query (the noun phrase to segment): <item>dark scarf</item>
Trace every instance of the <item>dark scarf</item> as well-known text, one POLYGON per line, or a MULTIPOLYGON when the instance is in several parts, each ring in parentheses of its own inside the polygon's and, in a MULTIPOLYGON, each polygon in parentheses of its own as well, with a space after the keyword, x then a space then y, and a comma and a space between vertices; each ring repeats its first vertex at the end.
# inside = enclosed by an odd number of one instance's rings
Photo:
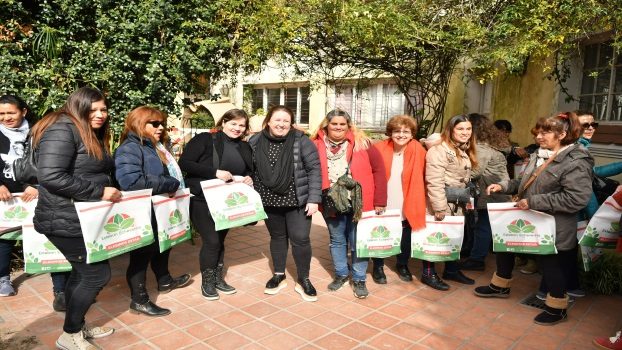
POLYGON ((290 130, 288 134, 284 137, 277 137, 270 135, 269 131, 263 129, 257 143, 256 162, 257 174, 263 185, 270 189, 274 193, 282 195, 286 194, 291 183, 294 170, 293 153, 293 148, 295 137, 295 130, 290 130), (268 154, 271 143, 285 143, 274 166, 271 166, 268 154))

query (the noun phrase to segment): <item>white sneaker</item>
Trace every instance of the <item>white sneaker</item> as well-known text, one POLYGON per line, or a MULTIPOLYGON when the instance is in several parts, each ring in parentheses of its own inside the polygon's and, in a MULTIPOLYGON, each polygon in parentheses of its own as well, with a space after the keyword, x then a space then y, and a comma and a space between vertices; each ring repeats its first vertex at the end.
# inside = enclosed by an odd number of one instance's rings
POLYGON ((85 324, 82 329, 83 334, 85 339, 100 338, 101 338, 105 337, 114 333, 114 328, 110 327, 106 327, 104 326, 100 327, 94 326, 90 327, 85 324))
POLYGON ((101 348, 91 343, 85 339, 82 331, 76 333, 69 333, 63 332, 56 342, 56 348, 63 350, 101 350, 101 348))

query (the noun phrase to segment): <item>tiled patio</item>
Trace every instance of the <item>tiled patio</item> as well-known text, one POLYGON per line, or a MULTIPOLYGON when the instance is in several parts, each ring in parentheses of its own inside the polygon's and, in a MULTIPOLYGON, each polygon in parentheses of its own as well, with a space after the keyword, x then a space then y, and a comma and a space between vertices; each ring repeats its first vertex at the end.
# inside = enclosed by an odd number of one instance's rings
MULTIPOLYGON (((105 349, 332 349, 590 349, 592 337, 609 335, 622 327, 622 297, 588 296, 577 301, 567 322, 551 327, 536 326, 531 320, 540 311, 518 303, 538 286, 539 275, 525 276, 517 272, 511 298, 490 300, 474 297, 471 286, 466 287, 450 282, 452 289, 447 292, 435 291, 417 281, 409 283, 401 282, 393 270, 394 260, 388 258, 386 271, 389 283, 383 286, 376 285, 369 279, 370 298, 363 300, 355 299, 349 286, 333 294, 325 290, 331 279, 332 267, 328 247, 328 236, 321 217, 315 217, 312 233, 313 254, 311 278, 319 293, 319 301, 312 303, 304 302, 294 290, 295 270, 290 256, 288 270, 288 287, 275 296, 263 294, 264 284, 271 276, 269 257, 269 238, 264 224, 232 230, 227 239, 226 263, 229 267, 226 281, 238 288, 238 293, 230 296, 225 295, 218 301, 206 301, 200 294, 200 278, 198 264, 198 246, 183 244, 173 249, 170 268, 174 275, 189 271, 195 276, 191 286, 162 295, 157 295, 151 273, 149 284, 152 298, 160 305, 174 310, 171 315, 161 318, 151 318, 128 313, 129 293, 125 280, 126 256, 112 259, 113 277, 87 315, 87 321, 100 325, 104 324, 117 328, 113 335, 95 342, 105 349)), ((0 349, 52 349, 61 331, 63 314, 52 311, 51 279, 46 275, 32 276, 13 276, 19 289, 18 296, 0 299, 0 349)), ((495 262, 489 258, 487 272, 468 272, 480 284, 488 283, 495 262)), ((412 260, 411 269, 418 277, 421 264, 412 260)))

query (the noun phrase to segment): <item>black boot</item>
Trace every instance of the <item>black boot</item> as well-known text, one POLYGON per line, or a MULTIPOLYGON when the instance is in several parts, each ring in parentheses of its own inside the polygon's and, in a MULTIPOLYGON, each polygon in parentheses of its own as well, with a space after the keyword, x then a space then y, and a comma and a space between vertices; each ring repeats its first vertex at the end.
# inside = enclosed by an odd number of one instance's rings
POLYGON ((223 272, 224 266, 221 264, 219 264, 216 269, 216 283, 215 287, 216 289, 224 294, 234 294, 238 291, 232 286, 227 284, 225 280, 224 279, 223 272))
POLYGON ((216 288, 216 274, 217 274, 215 269, 206 269, 201 271, 202 277, 202 282, 201 289, 203 297, 209 300, 218 300, 219 296, 218 292, 216 288))
POLYGON ((387 284, 387 279, 385 274, 383 270, 383 266, 374 266, 372 270, 372 277, 373 281, 377 284, 387 284))
POLYGON ((158 284, 158 291, 161 293, 166 293, 171 291, 174 289, 183 287, 189 283, 191 278, 191 274, 184 274, 176 278, 171 278, 170 282, 169 282, 165 284, 158 284))
POLYGON ((133 300, 135 296, 137 300, 147 300, 143 304, 132 300, 130 304, 130 310, 135 313, 141 313, 150 316, 164 316, 169 314, 172 312, 168 309, 162 308, 150 301, 146 288, 145 284, 139 284, 137 287, 137 291, 131 291, 133 300))
POLYGON ((550 307, 547 305, 545 305, 545 310, 534 318, 534 321, 536 324, 548 326, 556 324, 567 320, 567 309, 558 309, 550 307))

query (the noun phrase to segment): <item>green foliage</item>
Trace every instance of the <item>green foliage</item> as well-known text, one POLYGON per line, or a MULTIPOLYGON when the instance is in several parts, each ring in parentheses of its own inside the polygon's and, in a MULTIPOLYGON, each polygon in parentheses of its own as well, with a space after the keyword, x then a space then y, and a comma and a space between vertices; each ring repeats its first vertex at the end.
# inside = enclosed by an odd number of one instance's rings
POLYGON ((0 17, 0 42, 2 53, 0 60, 0 79, 3 83, 1 93, 13 93, 24 97, 33 111, 40 116, 61 106, 68 95, 78 87, 88 85, 99 88, 107 95, 113 130, 118 135, 123 127, 124 117, 131 109, 144 104, 153 105, 169 113, 177 113, 181 107, 173 102, 179 92, 192 93, 200 84, 196 81, 217 78, 229 68, 230 42, 228 29, 217 23, 222 3, 209 1, 189 0, 172 2, 161 0, 121 1, 96 0, 90 1, 48 0, 36 2, 3 1, 0 17))
POLYGON ((214 120, 212 115, 205 108, 200 108, 199 110, 191 115, 191 124, 193 128, 205 129, 212 128, 215 126, 214 120))
POLYGON ((604 254, 593 264, 589 272, 580 271, 580 278, 582 286, 591 291, 607 295, 616 294, 622 294, 622 254, 616 252, 612 250, 604 250, 604 254))

